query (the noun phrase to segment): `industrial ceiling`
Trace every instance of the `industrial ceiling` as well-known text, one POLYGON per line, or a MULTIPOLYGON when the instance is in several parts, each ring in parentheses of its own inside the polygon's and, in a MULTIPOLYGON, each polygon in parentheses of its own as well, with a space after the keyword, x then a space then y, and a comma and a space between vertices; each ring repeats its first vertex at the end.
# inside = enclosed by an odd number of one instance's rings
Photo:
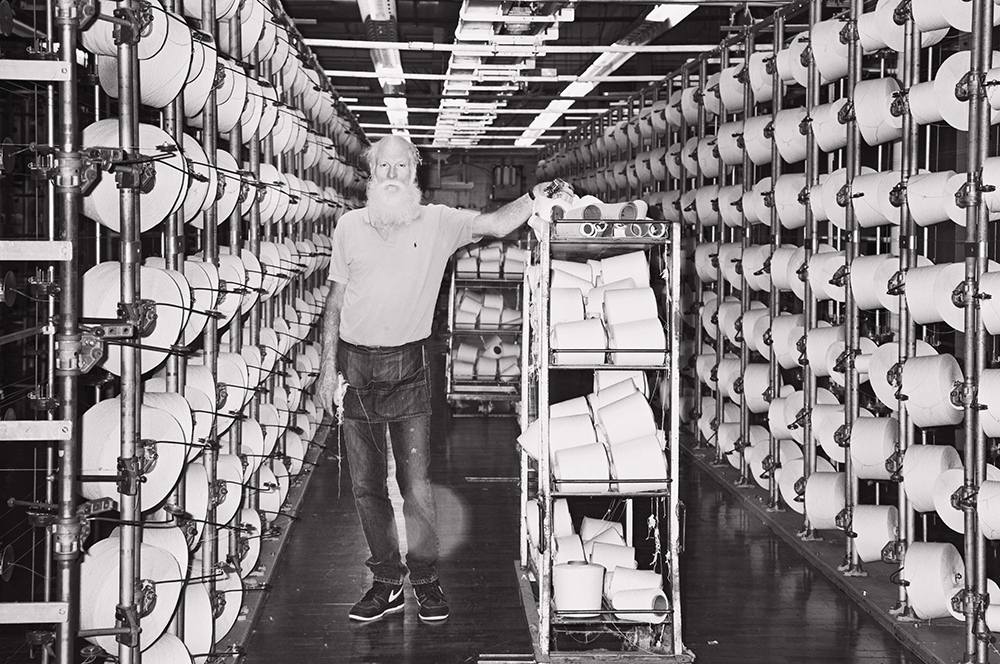
MULTIPOLYGON (((284 5, 344 101, 355 114, 369 137, 406 132, 417 145, 451 149, 536 150, 664 77, 692 56, 719 43, 732 22, 745 20, 746 5, 609 1, 519 2, 491 0, 288 0, 284 5)), ((759 17, 772 10, 756 9, 759 17)))

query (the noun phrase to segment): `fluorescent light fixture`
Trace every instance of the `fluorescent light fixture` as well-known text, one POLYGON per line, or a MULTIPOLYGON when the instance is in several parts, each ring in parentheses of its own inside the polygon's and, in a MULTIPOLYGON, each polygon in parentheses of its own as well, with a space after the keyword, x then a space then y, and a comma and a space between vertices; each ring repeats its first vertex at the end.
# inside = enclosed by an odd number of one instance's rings
POLYGON ((671 3, 660 3, 649 12, 644 20, 651 22, 669 22, 675 24, 681 21, 693 12, 698 7, 695 5, 682 5, 671 3))
POLYGON ((409 136, 409 131, 405 128, 410 125, 407 105, 405 97, 399 97, 387 96, 384 98, 386 106, 386 114, 390 123, 393 127, 393 133, 409 136))
POLYGON ((350 97, 340 96, 339 101, 346 103, 356 103, 360 100, 356 97, 350 97))
MULTIPOLYGON (((529 125, 528 129, 515 142, 515 146, 528 147, 541 137, 544 130, 552 126, 576 101, 575 100, 553 100, 529 125)), ((606 76, 612 73, 633 56, 633 52, 606 52, 600 54, 581 75, 580 79, 594 79, 606 76)), ((667 3, 660 3, 649 12, 644 20, 650 22, 663 23, 668 22, 675 25, 695 10, 696 6, 684 6, 667 3)), ((587 96, 597 84, 584 80, 570 83, 559 94, 564 97, 578 97, 587 96)), ((615 46, 622 44, 622 39, 615 46)))

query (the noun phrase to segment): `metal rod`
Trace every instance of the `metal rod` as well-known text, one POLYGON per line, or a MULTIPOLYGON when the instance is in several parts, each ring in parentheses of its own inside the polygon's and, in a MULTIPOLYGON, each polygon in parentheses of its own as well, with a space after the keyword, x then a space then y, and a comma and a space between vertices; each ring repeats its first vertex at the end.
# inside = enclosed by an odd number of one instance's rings
MULTIPOLYGON (((54 22, 60 47, 58 56, 70 72, 68 79, 59 83, 57 101, 58 127, 56 147, 57 173, 54 185, 55 211, 59 238, 75 245, 79 242, 79 219, 81 203, 80 172, 80 138, 77 70, 75 64, 79 23, 78 6, 74 0, 57 0, 54 4, 54 22)), ((69 438, 59 443, 56 489, 58 517, 54 527, 53 546, 57 600, 67 604, 66 620, 56 625, 55 657, 58 664, 70 664, 76 661, 75 640, 79 625, 80 556, 82 523, 77 513, 78 499, 77 476, 81 469, 80 427, 72 427, 69 438)), ((57 355, 54 384, 60 420, 78 421, 80 364, 78 351, 82 342, 78 322, 81 312, 80 270, 78 252, 74 252, 70 260, 58 263, 57 270, 60 293, 55 344, 57 355)))
MULTIPOLYGON (((967 248, 965 262, 965 346, 963 400, 965 411, 965 439, 967 443, 965 466, 965 496, 975 495, 986 476, 986 446, 985 435, 979 423, 978 391, 980 379, 986 365, 987 339, 976 298, 981 277, 987 270, 989 212, 982 198, 982 180, 983 164, 989 155, 990 139, 990 108, 986 100, 985 75, 992 67, 992 38, 994 11, 993 2, 973 0, 973 21, 970 81, 968 152, 966 207, 966 238, 967 248)), ((965 660, 980 664, 988 661, 989 633, 985 626, 985 611, 988 604, 987 589, 985 540, 980 531, 975 505, 968 499, 964 507, 965 526, 966 652, 965 660)))
MULTIPOLYGON (((845 345, 851 356, 845 367, 845 427, 849 431, 859 415, 859 376, 853 360, 860 343, 859 311, 851 289, 848 285, 845 289, 845 345)), ((850 0, 850 40, 848 46, 848 62, 847 97, 853 105, 856 86, 862 79, 862 49, 857 29, 857 21, 864 11, 863 0, 850 0)), ((861 141, 860 128, 852 111, 847 124, 846 171, 845 191, 850 193, 854 179, 861 171, 861 141)), ((857 255, 860 243, 860 230, 850 195, 845 208, 846 221, 845 263, 848 274, 857 255)), ((851 516, 858 501, 858 483, 851 456, 848 452, 845 456, 844 471, 846 476, 845 497, 847 516, 851 516)), ((863 575, 854 539, 846 536, 844 572, 847 576, 863 575)))
MULTIPOLYGON (((785 29, 785 18, 780 12, 775 12, 774 23, 772 72, 773 98, 771 112, 772 127, 776 124, 778 115, 783 106, 784 84, 780 76, 777 64, 779 52, 783 46, 785 29)), ((772 204, 770 208, 770 222, 771 256, 781 246, 782 236, 782 229, 776 205, 772 204)), ((782 172, 782 158, 772 132, 771 145, 771 197, 773 202, 774 187, 782 172)), ((783 511, 777 479, 777 472, 768 473, 769 511, 783 511)), ((776 357, 769 367, 770 373, 769 385, 773 399, 780 395, 780 366, 776 357)), ((778 316, 780 294, 772 279, 769 304, 771 308, 770 315, 778 316)), ((781 460, 781 443, 772 435, 769 441, 772 459, 780 468, 781 460)), ((804 439, 807 449, 811 439, 811 417, 807 416, 804 425, 804 439)), ((811 412, 812 394, 805 388, 803 407, 807 413, 811 412)), ((749 238, 745 236, 743 240, 745 248, 749 246, 749 238)), ((749 296, 749 289, 744 278, 744 289, 749 296)), ((749 310, 749 301, 745 301, 744 311, 749 310)), ((804 328, 804 336, 808 334, 808 329, 804 328)), ((748 409, 744 417, 749 418, 748 409)), ((771 357, 776 356, 772 349, 771 357)), ((808 371, 808 364, 804 369, 808 371)))
MULTIPOLYGON (((126 491, 124 481, 119 490, 119 505, 123 521, 120 541, 119 601, 116 628, 128 627, 124 614, 136 612, 135 589, 140 563, 137 542, 140 531, 135 524, 140 516, 140 490, 126 491)), ((119 187, 120 213, 120 302, 126 307, 135 306, 141 297, 139 278, 141 255, 139 236, 138 192, 133 178, 132 186, 119 187)), ((126 344, 121 347, 120 390, 121 420, 120 458, 126 463, 135 463, 138 436, 141 430, 140 415, 140 358, 136 348, 126 344)), ((119 104, 119 145, 130 155, 138 154, 138 64, 135 44, 124 40, 117 49, 119 104)), ((138 643, 136 638, 119 638, 118 657, 120 664, 131 664, 138 659, 138 643)), ((132 11, 132 0, 120 0, 118 9, 132 11)))

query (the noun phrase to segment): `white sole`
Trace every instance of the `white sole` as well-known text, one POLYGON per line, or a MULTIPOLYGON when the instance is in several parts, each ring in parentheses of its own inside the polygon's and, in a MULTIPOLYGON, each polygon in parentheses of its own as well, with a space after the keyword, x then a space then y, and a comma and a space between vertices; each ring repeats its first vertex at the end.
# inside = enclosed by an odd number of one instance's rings
POLYGON ((370 618, 366 617, 356 616, 352 614, 349 614, 349 619, 361 622, 371 622, 379 620, 389 614, 400 612, 404 609, 404 605, 400 605, 400 606, 387 609, 381 614, 370 618))

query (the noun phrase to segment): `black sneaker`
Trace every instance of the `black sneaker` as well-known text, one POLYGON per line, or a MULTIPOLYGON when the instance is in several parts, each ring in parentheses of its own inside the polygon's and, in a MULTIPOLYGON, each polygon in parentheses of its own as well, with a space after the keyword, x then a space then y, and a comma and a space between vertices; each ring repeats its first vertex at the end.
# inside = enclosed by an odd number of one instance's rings
POLYGON ((414 594, 419 605, 418 615, 421 620, 429 622, 443 621, 449 617, 449 606, 440 585, 437 581, 426 583, 414 586, 414 594))
POLYGON ((349 619, 367 622, 377 620, 388 614, 404 610, 404 598, 401 585, 390 585, 376 580, 373 585, 366 593, 360 601, 353 606, 349 614, 349 619))

